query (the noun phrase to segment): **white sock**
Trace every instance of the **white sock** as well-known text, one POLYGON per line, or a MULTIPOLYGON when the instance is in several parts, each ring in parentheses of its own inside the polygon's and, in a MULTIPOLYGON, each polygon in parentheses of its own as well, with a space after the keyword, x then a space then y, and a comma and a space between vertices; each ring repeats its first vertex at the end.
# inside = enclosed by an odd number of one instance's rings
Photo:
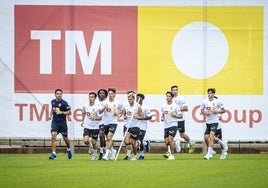
POLYGON ((104 149, 103 147, 100 147, 100 153, 103 153, 104 149))
POLYGON ((168 152, 171 152, 170 145, 168 145, 168 152))
POLYGON ((111 151, 110 149, 106 149, 106 154, 109 155, 110 155, 111 151))
POLYGON ((220 147, 224 148, 224 144, 221 139, 220 141, 219 139, 218 143, 222 146, 220 147))
POLYGON ((96 155, 97 154, 97 150, 95 148, 93 151, 93 155, 96 155))
POLYGON ((144 151, 141 151, 140 154, 140 156, 144 156, 144 151))
POLYGON ((127 150, 127 155, 129 158, 131 154, 131 150, 127 150))
POLYGON ((213 149, 211 148, 213 147, 208 147, 208 154, 211 154, 213 149))

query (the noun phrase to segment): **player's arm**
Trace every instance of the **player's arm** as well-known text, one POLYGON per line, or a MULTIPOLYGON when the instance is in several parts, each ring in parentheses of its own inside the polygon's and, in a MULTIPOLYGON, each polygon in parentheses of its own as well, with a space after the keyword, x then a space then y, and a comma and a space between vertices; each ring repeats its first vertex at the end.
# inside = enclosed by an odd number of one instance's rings
POLYGON ((188 105, 186 105, 180 108, 180 109, 183 113, 183 111, 187 112, 188 110, 188 105))
POLYGON ((104 106, 99 109, 99 114, 102 114, 104 111, 108 106, 108 104, 104 104, 106 105, 102 105, 104 106))
POLYGON ((86 114, 86 113, 83 112, 82 115, 82 121, 81 126, 83 127, 86 114))
POLYGON ((144 114, 140 105, 138 108, 138 115, 133 118, 140 120, 144 120, 144 114))
POLYGON ((51 120, 53 115, 53 112, 52 107, 49 114, 49 120, 51 120))
POLYGON ((62 113, 62 114, 67 115, 71 115, 71 110, 69 108, 69 110, 62 113))
POLYGON ((174 112, 176 113, 171 113, 171 116, 175 118, 180 119, 182 118, 182 113, 179 109, 179 108, 174 112))
POLYGON ((150 116, 145 116, 143 120, 151 120, 152 118, 151 114, 150 116))
POLYGON ((206 109, 201 109, 201 114, 205 115, 209 115, 211 113, 209 112, 204 110, 206 109))
POLYGON ((219 109, 221 110, 212 110, 212 113, 215 114, 221 114, 225 113, 225 109, 223 108, 219 109))

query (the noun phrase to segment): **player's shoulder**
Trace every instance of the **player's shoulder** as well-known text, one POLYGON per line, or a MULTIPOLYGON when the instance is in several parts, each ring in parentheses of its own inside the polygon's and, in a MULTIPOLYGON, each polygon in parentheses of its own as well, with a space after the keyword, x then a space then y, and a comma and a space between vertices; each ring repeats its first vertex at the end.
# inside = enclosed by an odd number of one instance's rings
POLYGON ((63 104, 67 106, 69 106, 68 102, 66 100, 62 99, 61 102, 63 104))
POLYGON ((83 109, 85 107, 89 107, 89 103, 87 102, 86 101, 83 105, 83 109))
POLYGON ((149 106, 145 104, 143 104, 141 105, 142 109, 149 109, 149 106))

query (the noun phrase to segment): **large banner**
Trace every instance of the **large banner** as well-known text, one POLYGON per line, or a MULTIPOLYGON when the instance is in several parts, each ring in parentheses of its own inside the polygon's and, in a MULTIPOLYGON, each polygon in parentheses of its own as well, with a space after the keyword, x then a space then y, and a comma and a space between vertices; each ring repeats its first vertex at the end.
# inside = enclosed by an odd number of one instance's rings
MULTIPOLYGON (((64 92, 63 98, 71 105, 73 114, 68 117, 69 137, 73 139, 82 138, 83 129, 80 125, 82 117, 82 105, 88 101, 88 92, 110 87, 118 89, 116 99, 122 103, 127 101, 126 93, 130 90, 145 94, 145 104, 150 107, 153 117, 149 122, 146 139, 159 141, 163 140, 163 126, 160 110, 165 101, 165 94, 172 85, 178 85, 180 94, 184 96, 190 109, 186 114, 186 132, 193 140, 202 141, 205 128, 204 118, 200 113, 200 106, 203 99, 207 97, 206 92, 209 87, 216 88, 216 94, 223 103, 226 110, 221 123, 224 139, 232 141, 268 141, 268 121, 267 117, 268 109, 268 53, 267 49, 268 43, 268 1, 250 0, 244 2, 237 0, 226 0, 222 1, 206 0, 194 1, 180 0, 175 2, 162 0, 141 2, 132 0, 111 2, 101 1, 90 2, 81 0, 72 1, 60 0, 48 1, 34 0, 25 0, 15 1, 3 0, 0 7, 0 115, 1 119, 0 130, 0 138, 20 137, 27 138, 50 138, 50 122, 48 118, 50 107, 50 102, 54 97, 54 89, 61 88, 64 92)), ((119 124, 114 139, 122 139, 123 135, 122 129, 124 122, 119 118, 119 124)))

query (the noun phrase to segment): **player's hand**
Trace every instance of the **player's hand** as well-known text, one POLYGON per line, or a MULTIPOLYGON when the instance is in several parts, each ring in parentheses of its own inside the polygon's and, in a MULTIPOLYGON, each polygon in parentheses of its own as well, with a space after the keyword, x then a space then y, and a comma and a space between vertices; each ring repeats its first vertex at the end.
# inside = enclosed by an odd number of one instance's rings
POLYGON ((218 111, 216 110, 212 110, 211 113, 214 114, 218 114, 218 111))
POLYGON ((63 114, 63 112, 59 110, 57 111, 56 112, 57 115, 63 114))

